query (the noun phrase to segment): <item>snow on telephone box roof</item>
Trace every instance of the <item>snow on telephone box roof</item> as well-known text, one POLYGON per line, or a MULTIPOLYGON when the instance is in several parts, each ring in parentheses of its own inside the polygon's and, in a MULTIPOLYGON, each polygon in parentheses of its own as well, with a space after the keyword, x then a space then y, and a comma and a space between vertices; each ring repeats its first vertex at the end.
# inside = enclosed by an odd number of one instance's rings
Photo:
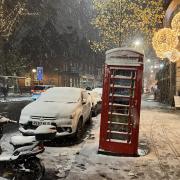
POLYGON ((112 65, 129 66, 139 66, 143 64, 143 59, 144 55, 140 52, 134 49, 128 48, 116 48, 114 49, 113 49, 106 51, 106 59, 105 63, 108 65, 112 65))

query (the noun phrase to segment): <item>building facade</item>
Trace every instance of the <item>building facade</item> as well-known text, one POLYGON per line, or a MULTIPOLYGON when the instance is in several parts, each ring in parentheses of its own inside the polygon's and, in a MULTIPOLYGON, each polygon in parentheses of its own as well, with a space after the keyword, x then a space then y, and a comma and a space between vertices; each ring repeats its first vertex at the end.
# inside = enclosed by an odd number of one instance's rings
MULTIPOLYGON (((164 21, 164 25, 165 27, 169 27, 171 26, 171 22, 174 16, 179 12, 180 12, 180 0, 174 0, 170 1, 170 3, 167 9, 164 21)), ((180 61, 178 61, 177 63, 176 61, 175 72, 176 72, 175 75, 175 93, 176 95, 180 95, 180 61)), ((180 52, 180 44, 179 42, 178 49, 180 52)))
MULTIPOLYGON (((175 63, 171 62, 170 63, 168 59, 163 61, 163 66, 157 74, 158 86, 158 87, 160 91, 160 99, 159 97, 160 102, 167 103, 171 105, 173 105, 174 94, 175 95, 180 95, 180 61, 179 61, 175 63)), ((165 0, 164 2, 165 4, 166 12, 164 20, 164 27, 171 28, 171 22, 174 16, 179 12, 180 12, 180 0, 165 0)), ((180 43, 177 48, 180 52, 180 43)))

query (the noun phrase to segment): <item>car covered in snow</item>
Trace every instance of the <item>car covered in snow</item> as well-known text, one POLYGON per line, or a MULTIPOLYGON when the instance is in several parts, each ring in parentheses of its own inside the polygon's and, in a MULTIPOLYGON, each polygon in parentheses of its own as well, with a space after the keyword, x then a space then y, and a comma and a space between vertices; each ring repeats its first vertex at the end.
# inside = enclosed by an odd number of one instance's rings
POLYGON ((101 104, 102 100, 101 97, 98 92, 94 91, 87 91, 88 93, 91 97, 92 111, 92 115, 95 116, 97 115, 101 108, 101 104))
POLYGON ((100 97, 102 97, 102 93, 103 89, 101 88, 96 88, 92 89, 93 92, 97 92, 100 97))
POLYGON ((36 128, 41 125, 52 125, 56 126, 57 130, 56 136, 72 135, 78 139, 82 138, 83 128, 86 121, 91 120, 91 98, 89 94, 84 90, 80 88, 66 87, 54 87, 49 89, 44 93, 35 101, 27 105, 21 112, 20 120, 19 122, 20 126, 19 131, 24 135, 33 135, 36 128))

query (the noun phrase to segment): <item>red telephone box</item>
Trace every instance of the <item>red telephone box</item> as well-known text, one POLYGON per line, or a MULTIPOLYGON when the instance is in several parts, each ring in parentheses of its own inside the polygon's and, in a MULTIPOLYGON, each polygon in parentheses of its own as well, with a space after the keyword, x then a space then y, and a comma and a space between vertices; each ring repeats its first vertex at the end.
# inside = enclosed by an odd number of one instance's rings
POLYGON ((99 153, 120 155, 137 156, 138 145, 139 123, 140 117, 141 95, 142 89, 143 67, 143 59, 144 55, 136 51, 130 49, 124 48, 116 48, 106 52, 106 59, 105 64, 103 85, 102 106, 101 119, 100 130, 99 153))

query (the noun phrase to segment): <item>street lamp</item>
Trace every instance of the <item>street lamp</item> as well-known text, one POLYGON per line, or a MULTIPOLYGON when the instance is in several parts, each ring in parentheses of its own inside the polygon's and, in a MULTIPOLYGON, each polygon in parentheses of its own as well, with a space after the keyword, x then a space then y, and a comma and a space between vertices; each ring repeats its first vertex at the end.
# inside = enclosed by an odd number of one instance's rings
POLYGON ((36 73, 36 69, 32 69, 32 73, 36 73))
POLYGON ((32 83, 34 86, 35 74, 37 72, 35 68, 33 68, 32 71, 32 83))
POLYGON ((141 43, 141 41, 139 40, 137 40, 134 42, 135 46, 139 46, 141 43))
POLYGON ((145 57, 145 53, 143 45, 143 41, 139 39, 137 39, 137 40, 133 42, 134 46, 135 49, 141 51, 144 55, 144 59, 145 57))
POLYGON ((160 65, 160 69, 163 69, 164 65, 162 62, 160 65))

